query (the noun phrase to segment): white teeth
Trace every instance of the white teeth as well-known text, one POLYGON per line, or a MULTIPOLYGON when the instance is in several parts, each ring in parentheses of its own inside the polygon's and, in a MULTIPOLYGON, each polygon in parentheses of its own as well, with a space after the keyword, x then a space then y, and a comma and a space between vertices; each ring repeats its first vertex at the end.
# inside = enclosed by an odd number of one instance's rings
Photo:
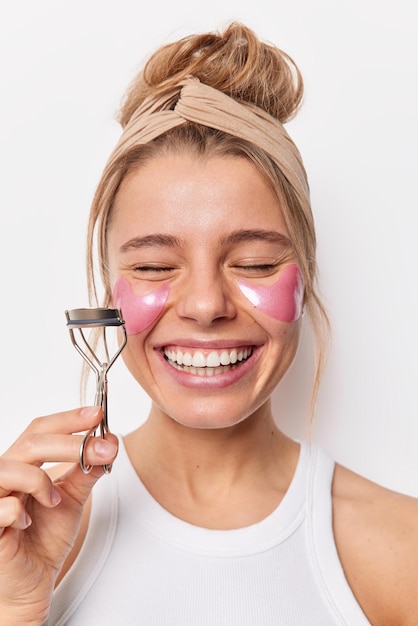
MULTIPOLYGON (((195 352, 183 352, 179 349, 169 350, 165 349, 165 357, 173 364, 179 366, 186 366, 188 372, 202 376, 211 376, 221 372, 223 367, 233 365, 246 359, 252 354, 252 348, 242 348, 238 350, 234 348, 230 350, 225 349, 220 351, 213 350, 206 356, 200 349, 195 352)), ((183 367, 178 368, 183 369, 183 367)))
POLYGON ((206 362, 206 366, 209 367, 214 368, 219 366, 220 364, 220 358, 217 352, 213 351, 212 350, 207 357, 206 362))
POLYGON ((192 366, 200 368, 206 367, 206 361, 205 357, 203 353, 199 351, 198 351, 193 355, 192 360, 192 366))
MULTIPOLYGON (((183 364, 187 366, 192 366, 192 355, 188 352, 187 352, 183 354, 181 359, 183 364)), ((177 357, 175 360, 177 361, 177 357)))
POLYGON ((230 363, 230 358, 229 354, 225 349, 223 352, 222 350, 220 357, 221 365, 229 365, 230 363))

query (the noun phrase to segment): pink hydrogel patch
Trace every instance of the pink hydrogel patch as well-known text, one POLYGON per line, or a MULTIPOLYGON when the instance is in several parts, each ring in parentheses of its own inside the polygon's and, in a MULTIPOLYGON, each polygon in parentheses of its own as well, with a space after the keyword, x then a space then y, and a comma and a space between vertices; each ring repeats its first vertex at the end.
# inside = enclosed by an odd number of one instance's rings
POLYGON ((119 277, 114 285, 113 297, 116 308, 120 308, 125 322, 125 328, 128 335, 140 333, 153 323, 158 317, 162 311, 168 298, 169 288, 167 284, 152 292, 143 296, 138 296, 133 293, 130 283, 125 278, 119 277))
POLYGON ((282 322, 292 322, 298 320, 302 312, 304 292, 304 283, 301 271, 298 265, 291 264, 284 267, 276 283, 269 286, 258 286, 250 284, 242 280, 238 281, 238 285, 241 291, 248 300, 257 308, 271 317, 282 322))

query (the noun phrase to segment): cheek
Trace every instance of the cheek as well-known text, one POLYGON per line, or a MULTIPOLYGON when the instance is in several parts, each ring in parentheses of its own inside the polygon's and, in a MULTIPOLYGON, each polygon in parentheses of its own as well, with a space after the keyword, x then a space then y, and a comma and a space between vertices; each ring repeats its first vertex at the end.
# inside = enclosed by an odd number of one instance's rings
POLYGON ((113 299, 116 307, 120 309, 124 318, 126 331, 128 335, 133 335, 141 332, 149 326, 158 318, 164 307, 168 297, 169 289, 168 285, 163 285, 155 291, 143 296, 139 296, 134 294, 128 281, 120 276, 116 282, 113 291, 113 299))
POLYGON ((258 309, 264 313, 277 320, 283 322, 293 322, 300 318, 302 311, 304 292, 304 286, 302 274, 300 268, 295 264, 291 264, 286 266, 282 271, 277 282, 269 286, 255 286, 241 280, 237 284, 245 297, 258 309))

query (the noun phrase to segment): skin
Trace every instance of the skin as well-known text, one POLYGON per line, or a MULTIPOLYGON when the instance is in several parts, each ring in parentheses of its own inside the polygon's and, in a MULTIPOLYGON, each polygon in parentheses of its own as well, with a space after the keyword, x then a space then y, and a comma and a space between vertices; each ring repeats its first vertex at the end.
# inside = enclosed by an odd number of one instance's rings
POLYGON ((174 158, 156 159, 126 179, 117 197, 108 237, 110 275, 112 285, 119 276, 125 278, 138 296, 154 291, 162 284, 169 284, 170 290, 164 313, 157 323, 129 339, 122 356, 131 372, 154 400, 152 419, 168 416, 182 424, 199 428, 221 428, 235 425, 258 410, 271 418, 268 402, 270 395, 293 360, 299 339, 299 325, 280 323, 256 311, 240 292, 236 282, 242 278, 266 285, 275 283, 283 265, 296 261, 276 199, 255 169, 242 159, 215 159, 194 164, 193 159, 174 158), (196 386, 187 388, 177 383, 162 357, 162 346, 208 349, 222 345, 228 346, 254 346, 253 366, 245 377, 225 388, 205 389, 195 377, 196 386), (252 241, 231 242, 230 238, 244 231, 261 231, 263 235, 252 235, 252 241), (174 243, 155 243, 156 236, 168 236, 174 239, 174 243), (266 241, 266 233, 277 232, 277 241, 266 241), (154 241, 141 245, 138 241, 151 236, 154 241), (247 183, 244 176, 250 173, 254 174, 247 183), (267 269, 258 269, 260 265, 268 265, 267 269))
MULTIPOLYGON (((293 477, 300 447, 279 430, 271 412, 270 395, 292 363, 298 345, 301 320, 284 324, 253 307, 240 291, 238 281, 267 286, 276 282, 282 268, 296 260, 276 198, 253 165, 239 157, 200 160, 186 154, 156 158, 127 177, 118 192, 108 234, 108 259, 112 285, 121 276, 129 282, 135 294, 143 296, 168 283, 168 300, 159 317, 142 332, 130 336, 122 356, 131 374, 153 399, 147 422, 124 438, 133 466, 149 491, 169 512, 190 523, 210 528, 231 529, 257 522, 279 505, 293 477), (208 350, 244 345, 253 351, 246 363, 208 383, 194 374, 180 374, 164 359, 164 347, 208 350)), ((117 451, 115 440, 89 442, 86 461, 98 467, 86 476, 78 468, 79 433, 100 421, 98 410, 87 413, 77 410, 35 420, 0 460, 0 526, 5 528, 0 538, 0 622, 18 624, 41 624, 45 621, 53 587, 71 565, 83 541, 88 524, 89 495, 96 480, 102 475, 101 463, 113 462, 117 451), (65 469, 58 465, 49 476, 39 467, 43 461, 66 462, 65 469), (51 500, 52 479, 62 501, 57 504, 51 500), (31 515, 32 524, 26 528, 25 511, 31 515), (105 443, 109 448, 100 452, 94 446, 105 443)), ((418 624, 417 578, 418 548, 418 501, 383 489, 337 464, 333 487, 334 525, 337 548, 350 586, 373 626, 410 626, 418 624)))
POLYGON ((1 624, 26 625, 43 625, 46 621, 54 585, 65 560, 76 542, 85 506, 92 488, 103 472, 101 464, 112 462, 118 453, 116 437, 110 436, 108 441, 90 441, 86 451, 86 461, 96 466, 89 475, 83 474, 77 463, 78 450, 83 436, 74 434, 99 424, 101 411, 96 407, 86 407, 35 419, 0 459, 0 620, 1 624), (63 473, 65 467, 60 465, 55 485, 41 466, 46 461, 57 463, 68 463, 68 472, 63 473))

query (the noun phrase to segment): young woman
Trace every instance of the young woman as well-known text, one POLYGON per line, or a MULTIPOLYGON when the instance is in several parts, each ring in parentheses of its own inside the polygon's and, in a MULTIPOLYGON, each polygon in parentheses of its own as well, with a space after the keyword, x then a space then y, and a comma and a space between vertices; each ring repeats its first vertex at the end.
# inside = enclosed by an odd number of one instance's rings
POLYGON ((104 291, 102 306, 121 307, 129 340, 122 356, 130 373, 152 398, 151 410, 143 426, 123 437, 89 438, 83 454, 92 471, 84 474, 78 463, 84 432, 100 422, 100 410, 92 406, 36 419, 0 459, 0 616, 2 624, 79 624, 216 625, 416 625, 418 621, 418 501, 383 489, 337 464, 317 445, 292 440, 280 430, 280 415, 272 415, 270 397, 295 358, 302 321, 310 319, 318 345, 318 373, 313 385, 315 395, 322 363, 327 319, 316 290, 315 236, 307 179, 299 152, 282 125, 296 113, 304 91, 297 66, 283 51, 263 42, 245 25, 233 23, 222 32, 191 36, 156 50, 129 89, 119 116, 124 131, 105 168, 92 205, 88 241, 91 296, 96 296, 93 250, 97 250, 104 291), (96 484, 107 463, 113 463, 113 471, 96 484), (41 468, 46 461, 59 463, 49 474, 41 468))

